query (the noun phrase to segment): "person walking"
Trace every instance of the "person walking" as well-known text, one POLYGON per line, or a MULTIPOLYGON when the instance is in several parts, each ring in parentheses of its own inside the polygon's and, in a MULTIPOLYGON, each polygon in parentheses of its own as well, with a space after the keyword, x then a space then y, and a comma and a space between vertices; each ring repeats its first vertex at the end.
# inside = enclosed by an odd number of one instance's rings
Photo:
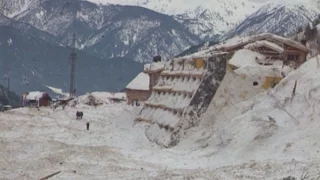
POLYGON ((89 122, 86 123, 87 130, 89 130, 89 126, 90 126, 89 122))

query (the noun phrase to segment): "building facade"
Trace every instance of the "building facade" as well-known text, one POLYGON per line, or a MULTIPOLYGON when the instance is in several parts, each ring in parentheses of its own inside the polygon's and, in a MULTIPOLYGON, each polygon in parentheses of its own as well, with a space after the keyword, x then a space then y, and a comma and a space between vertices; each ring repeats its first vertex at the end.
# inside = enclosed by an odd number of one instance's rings
POLYGON ((126 86, 127 104, 132 105, 140 105, 141 103, 142 102, 148 99, 150 95, 150 91, 149 84, 150 80, 149 75, 143 72, 141 72, 126 86))

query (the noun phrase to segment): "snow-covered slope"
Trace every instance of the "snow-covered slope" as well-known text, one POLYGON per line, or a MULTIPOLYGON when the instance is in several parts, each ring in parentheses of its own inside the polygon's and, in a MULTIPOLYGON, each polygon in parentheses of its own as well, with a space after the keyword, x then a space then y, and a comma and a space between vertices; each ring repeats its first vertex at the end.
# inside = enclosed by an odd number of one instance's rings
POLYGON ((245 36, 262 33, 264 32, 268 32, 284 36, 291 34, 297 31, 299 27, 303 27, 308 23, 313 21, 317 17, 319 13, 319 9, 311 3, 306 3, 309 1, 281 1, 279 2, 274 2, 266 4, 257 11, 249 16, 230 32, 225 38, 228 38, 239 35, 240 36, 245 36))
POLYGON ((41 30, 46 31, 55 36, 63 43, 70 45, 72 41, 72 33, 76 32, 77 38, 77 47, 95 55, 105 58, 121 57, 138 61, 143 62, 151 61, 153 56, 160 54, 162 57, 167 58, 174 56, 184 50, 189 46, 194 45, 200 42, 200 38, 190 32, 172 17, 152 11, 142 7, 111 5, 101 6, 85 1, 72 0, 67 2, 63 0, 48 0, 43 2, 38 6, 30 9, 21 13, 14 17, 15 20, 26 22, 41 30))
MULTIPOLYGON (((266 0, 262 1, 248 0, 204 0, 194 1, 190 0, 186 1, 180 0, 172 1, 174 0, 87 0, 92 2, 106 4, 112 4, 133 5, 145 7, 153 10, 173 16, 193 33, 199 36, 203 40, 216 39, 227 31, 233 28, 241 22, 247 17, 252 18, 252 14, 261 8, 263 12, 257 13, 253 16, 259 16, 261 20, 267 17, 266 21, 272 21, 273 24, 280 24, 283 22, 279 22, 279 19, 286 17, 272 17, 268 16, 268 13, 272 13, 274 7, 302 5, 307 6, 306 10, 302 9, 297 12, 298 16, 303 16, 307 15, 306 18, 310 18, 309 10, 319 7, 317 0, 266 0), (273 18, 273 21, 269 20, 273 18)), ((275 31, 276 27, 272 26, 272 28, 268 27, 270 23, 264 27, 265 32, 275 31)), ((294 19, 298 21, 304 20, 300 24, 306 23, 304 18, 294 19)), ((294 13, 295 9, 291 9, 292 10, 286 13, 290 14, 294 13)), ((285 26, 289 25, 288 22, 285 26)), ((295 25, 292 29, 296 27, 295 25)))
POLYGON ((3 14, 9 17, 14 17, 14 16, 19 14, 25 11, 26 11, 31 8, 38 6, 41 2, 41 0, 1 0, 0 3, 0 14, 3 14))
POLYGON ((260 3, 253 2, 249 0, 201 0, 197 1, 191 0, 184 1, 186 0, 87 0, 92 2, 106 4, 111 4, 132 5, 145 7, 156 11, 162 13, 174 16, 175 18, 185 26, 192 32, 197 35, 202 39, 211 38, 217 35, 221 35, 223 32, 228 30, 247 16, 254 12, 256 8, 260 6, 260 3))
MULTIPOLYGON (((312 22, 318 15, 320 10, 316 0, 298 0, 290 1, 292 0, 279 1, 275 0, 271 0, 263 3, 259 9, 255 12, 249 16, 228 32, 221 37, 220 36, 220 41, 225 40, 237 36, 243 36, 254 35, 265 32, 273 33, 284 36, 287 35, 289 36, 298 31, 299 27, 304 27, 308 22, 312 22)), ((209 46, 214 46, 218 42, 216 38, 212 40, 195 46, 193 46, 179 55, 181 56, 194 53, 200 50, 209 46)))
MULTIPOLYGON (((247 100, 232 102, 233 97, 229 96, 228 102, 219 109, 208 109, 207 114, 204 118, 203 131, 195 130, 193 135, 189 136, 196 139, 195 134, 200 134, 206 132, 210 132, 211 136, 208 140, 205 140, 197 145, 216 146, 214 154, 218 156, 223 154, 227 154, 232 157, 238 159, 242 158, 258 160, 274 159, 278 161, 294 159, 305 161, 316 159, 320 157, 317 144, 320 135, 317 129, 320 127, 319 116, 319 83, 318 79, 320 74, 317 58, 313 58, 304 64, 297 70, 292 72, 284 79, 272 90, 266 93, 259 94, 247 100), (219 143, 222 147, 218 148, 219 143), (296 89, 294 88, 296 83, 296 89)), ((229 88, 238 87, 237 83, 229 84, 229 88)))

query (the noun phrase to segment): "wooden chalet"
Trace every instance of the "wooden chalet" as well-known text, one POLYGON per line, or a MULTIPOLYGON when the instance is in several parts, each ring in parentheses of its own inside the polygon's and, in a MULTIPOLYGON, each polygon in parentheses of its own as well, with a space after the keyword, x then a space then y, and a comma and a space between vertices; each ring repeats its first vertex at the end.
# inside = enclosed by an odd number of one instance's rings
POLYGON ((309 51, 307 47, 300 43, 293 40, 268 33, 264 33, 259 35, 247 37, 235 42, 227 43, 220 45, 218 45, 217 49, 223 51, 230 52, 234 52, 240 49, 246 48, 251 50, 256 51, 266 56, 270 61, 275 60, 282 60, 285 65, 291 65, 296 68, 306 61, 307 55, 309 51))
POLYGON ((44 92, 36 91, 31 92, 25 93, 22 95, 23 99, 23 106, 49 106, 52 100, 48 93, 44 92))

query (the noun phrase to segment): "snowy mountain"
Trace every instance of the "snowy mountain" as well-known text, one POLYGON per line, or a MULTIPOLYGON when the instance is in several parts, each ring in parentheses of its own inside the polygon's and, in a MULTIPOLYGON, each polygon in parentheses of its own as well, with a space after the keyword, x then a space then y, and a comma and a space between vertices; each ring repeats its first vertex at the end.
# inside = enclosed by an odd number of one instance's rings
MULTIPOLYGON (((132 5, 145 7, 153 10, 173 16, 177 20, 181 23, 193 33, 200 37, 203 40, 207 41, 208 39, 215 40, 220 36, 224 34, 238 25, 246 18, 252 18, 258 16, 262 19, 269 17, 268 19, 277 18, 275 14, 274 18, 268 15, 273 12, 274 7, 302 5, 307 6, 307 9, 299 10, 298 15, 299 17, 301 12, 306 18, 310 17, 310 9, 320 10, 315 8, 320 4, 318 0, 258 0, 200 0, 196 1, 190 0, 116 0, 87 0, 92 2, 106 4, 111 4, 132 5)), ((294 13, 296 9, 288 7, 292 12, 285 12, 289 14, 294 13)), ((270 28, 266 28, 265 31, 274 30, 270 28)), ((273 24, 280 22, 277 19, 273 24)))
MULTIPOLYGON (((238 36, 245 36, 268 32, 283 36, 290 35, 296 32, 300 27, 304 27, 307 23, 312 22, 318 16, 319 12, 319 7, 317 5, 320 1, 303 1, 297 0, 295 1, 267 2, 259 9, 244 20, 237 26, 232 29, 227 33, 224 36, 220 37, 220 40, 226 40, 233 37, 238 36)), ((178 55, 181 56, 194 53, 202 49, 213 45, 217 43, 217 40, 212 40, 192 47, 178 55)))
POLYGON ((174 56, 187 48, 200 42, 200 38, 190 32, 172 17, 155 12, 141 7, 112 5, 102 6, 84 1, 72 0, 67 2, 63 0, 47 0, 38 5, 40 6, 32 7, 13 17, 15 20, 28 23, 43 31, 48 32, 53 35, 64 44, 71 44, 72 33, 75 32, 77 36, 77 47, 85 51, 102 58, 107 58, 122 57, 141 62, 150 61, 154 55, 160 54, 166 58, 174 56))
POLYGON ((221 0, 201 0, 196 2, 192 2, 164 0, 122 0, 118 1, 112 0, 90 0, 86 1, 72 0, 68 1, 58 0, 14 0, 9 2, 11 11, 6 11, 8 16, 12 17, 16 20, 28 23, 55 36, 64 44, 71 44, 72 33, 76 31, 78 39, 77 47, 93 55, 103 58, 123 57, 140 62, 146 62, 151 60, 153 56, 159 54, 167 59, 180 53, 189 47, 200 43, 201 41, 216 40, 236 25, 241 23, 225 37, 231 37, 237 34, 244 35, 250 34, 250 32, 273 32, 279 34, 283 34, 290 33, 302 24, 306 23, 310 19, 316 15, 313 5, 317 4, 315 0, 304 1, 300 0, 292 1, 284 1, 283 5, 279 6, 277 0, 272 0, 260 2, 249 0, 236 1, 232 0, 225 1, 221 0), (245 18, 247 19, 240 23, 245 18), (162 12, 157 13, 153 11, 162 12))
POLYGON ((192 0, 87 0, 92 2, 106 4, 113 4, 130 5, 139 6, 151 9, 158 12, 166 14, 172 16, 186 27, 193 33, 200 37, 202 40, 206 40, 208 38, 213 38, 222 34, 244 19, 247 16, 254 12, 261 4, 261 3, 248 0, 200 0, 196 1, 192 0))
MULTIPOLYGON (((21 93, 26 91, 46 89, 45 85, 61 88, 65 91, 68 91, 69 84, 70 64, 69 58, 71 49, 61 46, 52 40, 52 35, 41 31, 26 24, 14 21, 0 15, 0 65, 0 71, 1 83, 7 83, 5 77, 9 76, 11 81, 11 90, 21 93)), ((122 58, 108 59, 101 59, 87 54, 82 51, 77 51, 78 55, 76 71, 76 88, 78 93, 84 93, 88 91, 106 89, 113 91, 122 89, 142 68, 140 64, 130 60, 122 58)))
POLYGON ((33 8, 37 6, 41 3, 42 0, 1 0, 0 3, 0 14, 4 14, 9 17, 12 17, 23 12, 29 10, 27 9, 33 8))
POLYGON ((246 36, 265 32, 269 32, 280 35, 284 36, 288 35, 297 31, 299 27, 303 27, 308 23, 313 21, 319 13, 319 8, 310 6, 313 4, 299 3, 293 2, 287 3, 270 3, 263 6, 259 10, 248 17, 243 21, 239 25, 229 32, 225 38, 227 39, 237 35, 242 36, 246 36))

